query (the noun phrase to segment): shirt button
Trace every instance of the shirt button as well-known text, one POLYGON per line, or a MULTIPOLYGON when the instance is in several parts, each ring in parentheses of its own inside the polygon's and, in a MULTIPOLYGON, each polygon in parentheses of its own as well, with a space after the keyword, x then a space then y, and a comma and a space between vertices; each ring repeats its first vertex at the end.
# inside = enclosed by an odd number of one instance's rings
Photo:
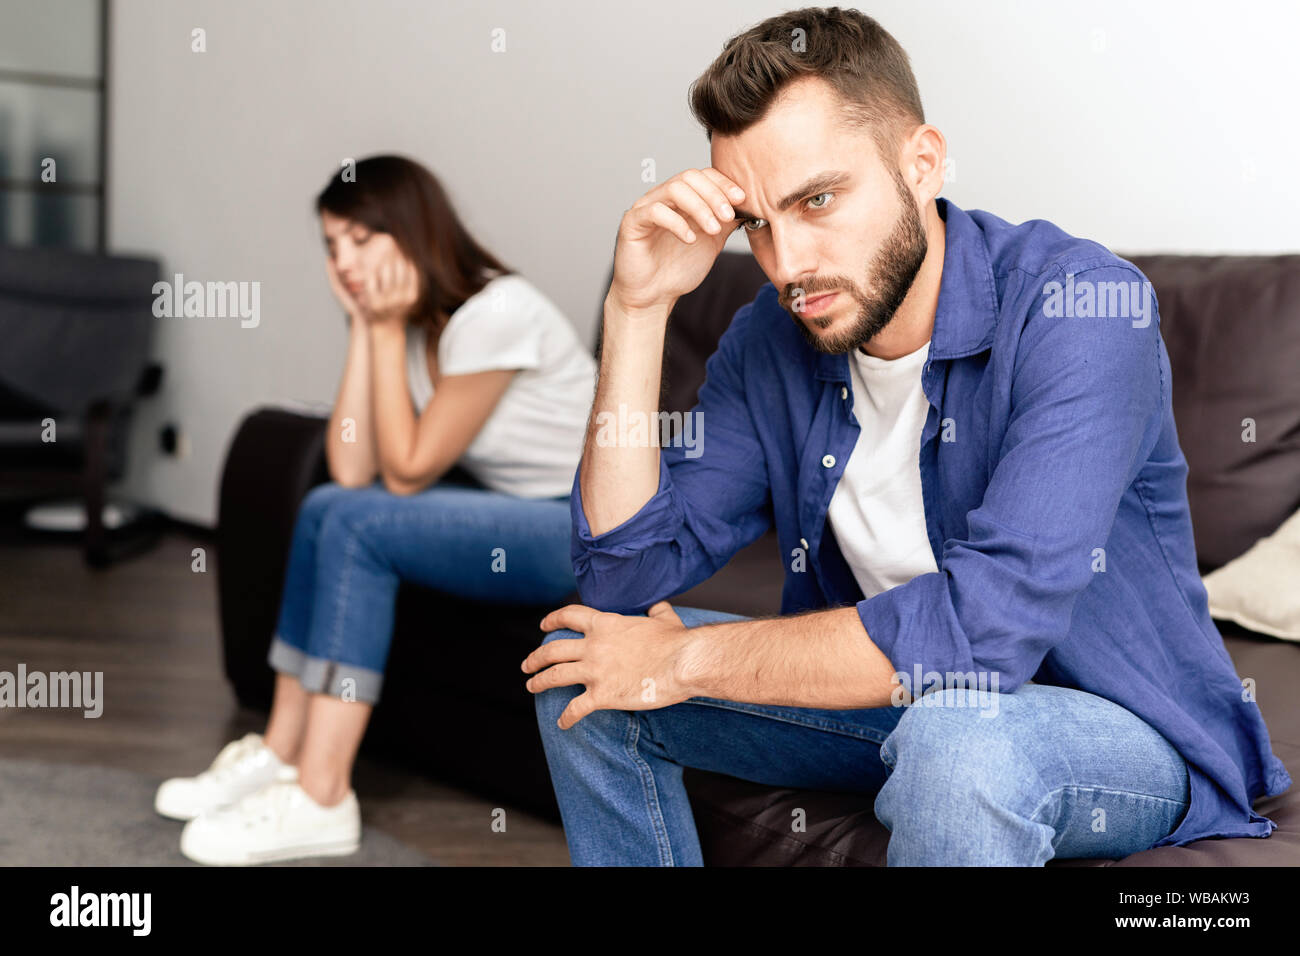
POLYGON ((821 462, 824 467, 829 469, 834 467, 836 460, 833 455, 828 454, 823 457, 821 462))
POLYGON ((809 547, 807 540, 804 538, 800 538, 800 544, 802 548, 806 551, 809 547))
POLYGON ((842 386, 841 395, 842 399, 847 399, 848 395, 848 391, 847 387, 842 386))

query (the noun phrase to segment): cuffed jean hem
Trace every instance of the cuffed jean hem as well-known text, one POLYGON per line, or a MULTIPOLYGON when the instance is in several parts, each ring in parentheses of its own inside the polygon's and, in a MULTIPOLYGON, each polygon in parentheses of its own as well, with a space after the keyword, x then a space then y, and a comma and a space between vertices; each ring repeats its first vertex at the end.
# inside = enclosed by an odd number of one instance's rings
POLYGON ((277 635, 273 639, 268 656, 268 664, 277 672, 297 676, 303 688, 309 692, 325 694, 350 702, 377 703, 383 682, 383 674, 358 666, 310 656, 277 635))

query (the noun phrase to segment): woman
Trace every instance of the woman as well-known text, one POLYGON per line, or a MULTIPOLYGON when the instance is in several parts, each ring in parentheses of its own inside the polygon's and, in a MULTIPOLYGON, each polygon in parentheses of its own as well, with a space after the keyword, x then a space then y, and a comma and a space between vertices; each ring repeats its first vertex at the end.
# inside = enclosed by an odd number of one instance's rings
POLYGON ((335 177, 317 198, 331 288, 350 319, 350 340, 341 387, 328 425, 327 456, 332 481, 314 489, 304 498, 296 520, 279 619, 268 660, 278 676, 266 732, 228 743, 205 773, 164 782, 155 798, 158 813, 189 821, 182 835, 181 852, 200 863, 240 864, 352 853, 359 846, 360 816, 350 781, 352 765, 382 683, 399 581, 408 580, 473 599, 553 604, 576 588, 569 555, 571 525, 568 501, 594 389, 596 365, 560 312, 527 280, 511 272, 467 234, 434 175, 418 164, 394 155, 358 161, 354 178, 335 177), (484 487, 438 481, 457 463, 484 487))

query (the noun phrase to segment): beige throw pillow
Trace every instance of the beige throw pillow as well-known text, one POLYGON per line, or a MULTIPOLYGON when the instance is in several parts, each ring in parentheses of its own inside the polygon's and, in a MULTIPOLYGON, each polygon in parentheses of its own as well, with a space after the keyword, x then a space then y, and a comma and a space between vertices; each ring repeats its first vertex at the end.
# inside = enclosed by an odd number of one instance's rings
POLYGON ((1271 535, 1260 540, 1246 552, 1203 578, 1209 597, 1209 607, 1213 618, 1232 621, 1255 632, 1300 642, 1300 512, 1296 512, 1271 535))

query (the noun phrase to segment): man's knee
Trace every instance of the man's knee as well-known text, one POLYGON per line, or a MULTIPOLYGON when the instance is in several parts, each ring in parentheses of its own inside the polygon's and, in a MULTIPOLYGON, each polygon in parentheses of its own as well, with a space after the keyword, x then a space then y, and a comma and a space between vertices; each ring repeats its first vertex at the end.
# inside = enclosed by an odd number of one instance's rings
MULTIPOLYGON (((545 735, 552 731, 559 732, 557 721, 571 700, 583 691, 581 684, 548 688, 533 695, 540 731, 545 735)), ((584 638, 581 633, 568 629, 559 629, 545 634, 542 640, 543 646, 559 640, 584 638)))
POLYGON ((567 639, 581 639, 585 636, 581 633, 565 628, 561 628, 545 634, 542 640, 542 644, 547 644, 556 640, 567 639))
POLYGON ((1007 737, 1010 729, 1004 711, 1008 696, 965 688, 946 688, 933 691, 915 699, 906 709, 882 748, 890 758, 905 750, 932 753, 969 752, 970 747, 994 742, 1007 737))
POLYGON ((927 694, 910 704, 894 730, 882 744, 881 757, 891 769, 892 790, 914 787, 926 788, 932 801, 952 800, 956 806, 966 805, 977 794, 990 801, 1024 800, 1039 777, 1024 749, 1019 746, 1006 694, 994 703, 988 693, 951 687, 927 694))

